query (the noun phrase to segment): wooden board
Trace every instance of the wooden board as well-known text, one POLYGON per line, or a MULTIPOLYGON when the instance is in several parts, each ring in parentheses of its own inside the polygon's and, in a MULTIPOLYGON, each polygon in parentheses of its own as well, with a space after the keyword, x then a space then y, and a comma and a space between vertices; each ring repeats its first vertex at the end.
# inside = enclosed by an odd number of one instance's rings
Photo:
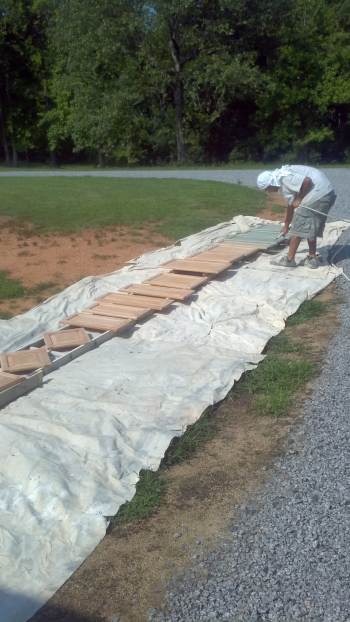
POLYGON ((221 243, 218 247, 220 250, 223 249, 232 250, 234 249, 252 251, 250 250, 255 250, 257 251, 262 249, 262 246, 258 243, 249 243, 237 242, 231 241, 233 242, 225 242, 221 243))
POLYGON ((51 363, 47 350, 44 348, 40 348, 33 350, 26 350, 14 352, 0 354, 1 371, 15 372, 28 371, 45 367, 51 363))
POLYGON ((62 321, 63 324, 81 327, 96 331, 109 331, 118 332, 125 329, 133 324, 132 320, 124 319, 120 319, 111 317, 95 315, 91 313, 83 312, 62 321))
POLYGON ((134 320, 139 320, 152 313, 153 312, 151 309, 143 308, 139 308, 128 306, 123 306, 115 304, 105 304, 101 303, 93 306, 86 312, 100 315, 113 317, 120 318, 126 318, 134 320))
POLYGON ((222 250, 220 247, 206 251, 191 257, 191 260, 200 261, 219 261, 226 260, 232 262, 248 256, 258 251, 260 247, 254 246, 246 246, 236 247, 232 246, 231 248, 224 247, 222 250))
POLYGON ((133 285, 127 288, 129 292, 141 295, 163 298, 171 297, 173 299, 177 301, 183 301, 187 299, 192 296, 194 292, 191 290, 180 289, 178 288, 164 287, 152 285, 148 283, 133 285))
POLYGON ((203 261, 199 261, 192 259, 183 259, 181 260, 176 260, 166 263, 164 267, 174 270, 183 272, 187 272, 204 274, 213 275, 218 274, 223 271, 229 268, 231 264, 230 261, 222 260, 215 262, 203 261))
POLYGON ((154 297, 146 296, 142 296, 135 294, 130 294, 119 292, 121 293, 110 293, 106 295, 99 299, 99 303, 117 304, 129 306, 139 308, 147 308, 151 309, 155 311, 160 311, 165 309, 171 305, 175 301, 171 299, 163 299, 154 297))
POLYGON ((147 283, 154 285, 159 285, 165 287, 173 287, 183 289, 195 289, 200 286, 208 282, 208 277, 198 276, 183 274, 177 274, 170 272, 168 272, 157 276, 147 281, 147 283))
POLYGON ((0 371, 0 390, 6 389, 19 383, 25 379, 25 376, 17 376, 17 375, 6 372, 0 371))
POLYGON ((57 351, 71 349, 85 344, 89 342, 90 338, 88 334, 84 328, 74 328, 53 332, 45 333, 43 337, 46 345, 49 350, 55 350, 57 351))

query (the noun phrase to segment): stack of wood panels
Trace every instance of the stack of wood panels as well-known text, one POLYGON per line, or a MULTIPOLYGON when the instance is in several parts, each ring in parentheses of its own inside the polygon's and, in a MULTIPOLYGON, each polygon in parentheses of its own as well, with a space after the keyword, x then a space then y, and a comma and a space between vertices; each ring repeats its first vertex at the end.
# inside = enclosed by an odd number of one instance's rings
POLYGON ((96 331, 111 331, 114 335, 124 331, 155 312, 165 310, 174 302, 185 301, 190 298, 195 290, 205 284, 212 278, 230 268, 233 262, 244 258, 258 251, 260 247, 255 244, 238 245, 237 247, 231 243, 224 243, 189 258, 174 260, 164 264, 165 272, 143 283, 129 286, 123 290, 115 293, 111 293, 101 298, 91 307, 63 321, 66 325, 85 328, 96 331))

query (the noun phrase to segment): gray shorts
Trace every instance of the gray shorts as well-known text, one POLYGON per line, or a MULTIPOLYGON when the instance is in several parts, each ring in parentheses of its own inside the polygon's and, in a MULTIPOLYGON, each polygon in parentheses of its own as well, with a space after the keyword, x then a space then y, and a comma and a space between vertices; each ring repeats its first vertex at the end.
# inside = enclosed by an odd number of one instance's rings
POLYGON ((311 240, 313 240, 317 237, 322 237, 328 213, 330 209, 333 205, 336 199, 335 191, 332 191, 309 206, 310 208, 301 207, 295 210, 291 225, 289 232, 289 238, 294 236, 311 240), (325 215, 322 215, 314 212, 310 210, 315 209, 325 215))

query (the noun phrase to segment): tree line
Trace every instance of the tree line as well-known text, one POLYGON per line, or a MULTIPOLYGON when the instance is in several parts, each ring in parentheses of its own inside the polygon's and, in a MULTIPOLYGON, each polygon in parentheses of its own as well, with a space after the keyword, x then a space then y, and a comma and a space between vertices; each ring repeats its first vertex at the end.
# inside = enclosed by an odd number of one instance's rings
POLYGON ((14 166, 20 160, 61 162, 82 161, 124 165, 196 162, 201 163, 283 160, 288 161, 337 162, 350 160, 350 0, 175 0, 0 0, 0 159, 14 166))

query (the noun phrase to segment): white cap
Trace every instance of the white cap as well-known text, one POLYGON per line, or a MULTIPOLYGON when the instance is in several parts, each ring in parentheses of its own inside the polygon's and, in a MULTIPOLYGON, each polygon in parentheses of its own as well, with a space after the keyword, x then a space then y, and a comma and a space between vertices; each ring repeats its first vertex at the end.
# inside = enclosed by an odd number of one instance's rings
POLYGON ((280 185, 274 171, 265 171, 261 173, 260 173, 257 178, 257 186, 259 189, 264 190, 268 187, 270 186, 279 187, 280 185))

